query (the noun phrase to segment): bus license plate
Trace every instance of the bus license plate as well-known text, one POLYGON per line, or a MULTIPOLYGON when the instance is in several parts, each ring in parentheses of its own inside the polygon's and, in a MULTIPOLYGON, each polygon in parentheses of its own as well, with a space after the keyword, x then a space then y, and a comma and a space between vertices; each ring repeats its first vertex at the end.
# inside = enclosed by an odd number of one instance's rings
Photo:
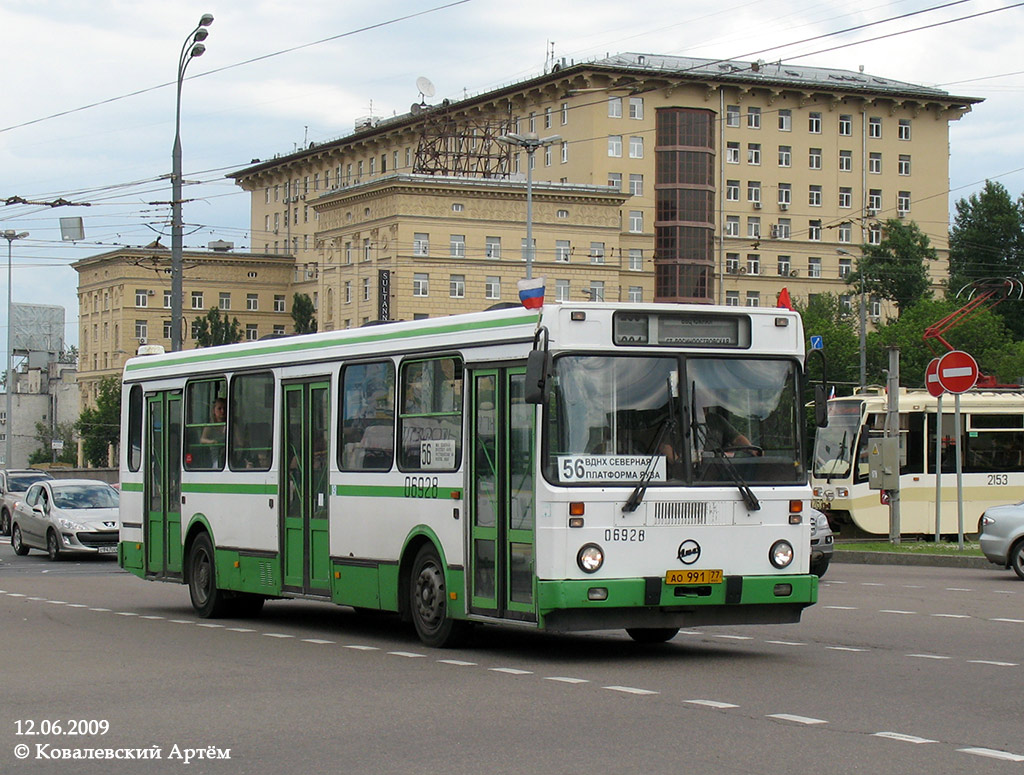
POLYGON ((665 583, 669 585, 694 584, 720 584, 723 580, 723 571, 720 569, 704 569, 700 570, 671 570, 666 573, 665 583))

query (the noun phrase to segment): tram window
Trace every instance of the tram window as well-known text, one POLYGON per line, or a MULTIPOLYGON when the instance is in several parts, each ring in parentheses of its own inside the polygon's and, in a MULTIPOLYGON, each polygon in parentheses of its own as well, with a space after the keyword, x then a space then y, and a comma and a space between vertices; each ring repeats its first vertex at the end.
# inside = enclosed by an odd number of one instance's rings
POLYGON ((402 366, 401 379, 400 433, 399 464, 403 470, 457 470, 461 464, 462 413, 463 399, 463 370, 461 361, 454 358, 438 358, 426 360, 407 362, 402 366))
POLYGON ((141 385, 133 385, 129 394, 128 425, 128 469, 134 472, 139 470, 142 458, 143 408, 143 395, 141 385))
POLYGON ((1024 470, 1022 455, 1024 455, 1024 434, 1020 431, 973 431, 965 437, 965 451, 963 465, 963 472, 1012 472, 1024 470))
POLYGON ((343 367, 341 374, 341 381, 339 423, 338 465, 340 470, 386 471, 391 469, 394 456, 394 422, 395 388, 394 367, 391 361, 376 363, 359 364, 343 367))
POLYGON ((924 425, 925 415, 921 413, 912 413, 908 415, 901 415, 901 458, 900 474, 922 473, 924 469, 926 438, 925 440, 924 425))
POLYGON ((231 470, 269 470, 272 459, 274 416, 274 376, 268 373, 236 376, 231 383, 229 452, 231 470))
POLYGON ((222 470, 225 462, 226 417, 227 413, 226 380, 222 378, 191 381, 186 386, 185 419, 184 469, 202 471, 222 470))

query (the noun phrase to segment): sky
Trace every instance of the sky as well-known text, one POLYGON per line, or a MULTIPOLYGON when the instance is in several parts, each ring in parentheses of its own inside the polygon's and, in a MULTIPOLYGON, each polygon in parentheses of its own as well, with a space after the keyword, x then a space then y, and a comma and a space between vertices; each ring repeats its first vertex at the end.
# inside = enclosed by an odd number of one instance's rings
MULTIPOLYGON (((12 244, 12 300, 66 306, 66 342, 78 343, 76 260, 127 245, 170 244, 170 182, 177 61, 182 45, 205 12, 214 16, 204 54, 188 64, 182 99, 185 247, 202 249, 213 239, 231 240, 237 249, 249 248, 249 196, 224 176, 251 163, 350 134, 358 117, 401 115, 421 99, 416 79, 426 76, 437 90, 430 102, 459 99, 542 74, 550 54, 578 62, 628 52, 785 63, 853 70, 944 89, 952 94, 985 99, 950 129, 950 206, 982 188, 986 179, 999 180, 1015 198, 1024 192, 1024 126, 1018 104, 1024 89, 1024 65, 1019 54, 1024 36, 1024 4, 1015 0, 903 0, 899 2, 832 2, 815 0, 687 0, 379 0, 373 3, 330 0, 216 0, 166 3, 132 0, 0 0, 0 79, 0 229, 30 234, 12 244), (62 243, 59 218, 83 217, 85 240, 62 243), (4 204, 17 197, 37 204, 66 200, 89 205, 4 204)), ((6 308, 0 304, 0 329, 6 339, 6 308)), ((928 224, 925 231, 944 230, 946 224, 928 224)))

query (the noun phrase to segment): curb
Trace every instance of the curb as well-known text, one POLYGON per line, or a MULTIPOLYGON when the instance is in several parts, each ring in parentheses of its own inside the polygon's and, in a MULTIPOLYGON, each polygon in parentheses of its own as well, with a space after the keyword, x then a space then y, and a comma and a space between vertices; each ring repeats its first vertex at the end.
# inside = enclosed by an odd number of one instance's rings
POLYGON ((941 555, 919 555, 903 553, 860 551, 844 551, 836 548, 831 561, 840 563, 915 566, 949 567, 983 569, 989 568, 994 569, 1001 567, 988 561, 986 557, 941 555))

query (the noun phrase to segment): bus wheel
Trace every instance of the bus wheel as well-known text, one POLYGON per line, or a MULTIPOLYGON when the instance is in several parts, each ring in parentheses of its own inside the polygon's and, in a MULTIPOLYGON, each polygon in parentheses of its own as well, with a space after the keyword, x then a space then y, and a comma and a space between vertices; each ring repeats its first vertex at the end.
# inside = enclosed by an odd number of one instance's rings
POLYGON ((227 615, 230 603, 226 592, 217 588, 214 549, 207 533, 201 533, 194 540, 189 551, 187 577, 191 601, 197 614, 203 618, 218 618, 227 615))
POLYGON ((418 552, 412 566, 409 582, 409 599, 411 616, 417 633, 422 642, 431 647, 444 648, 457 646, 464 642, 471 626, 466 622, 454 620, 447 615, 447 593, 443 567, 436 549, 430 544, 425 544, 418 552))
POLYGON ((679 628, 627 628, 626 632, 633 640, 639 643, 650 644, 663 643, 668 641, 675 637, 679 632, 679 628))
POLYGON ((1020 540, 1011 550, 1010 555, 1010 565, 1019 578, 1024 579, 1024 540, 1020 540))

